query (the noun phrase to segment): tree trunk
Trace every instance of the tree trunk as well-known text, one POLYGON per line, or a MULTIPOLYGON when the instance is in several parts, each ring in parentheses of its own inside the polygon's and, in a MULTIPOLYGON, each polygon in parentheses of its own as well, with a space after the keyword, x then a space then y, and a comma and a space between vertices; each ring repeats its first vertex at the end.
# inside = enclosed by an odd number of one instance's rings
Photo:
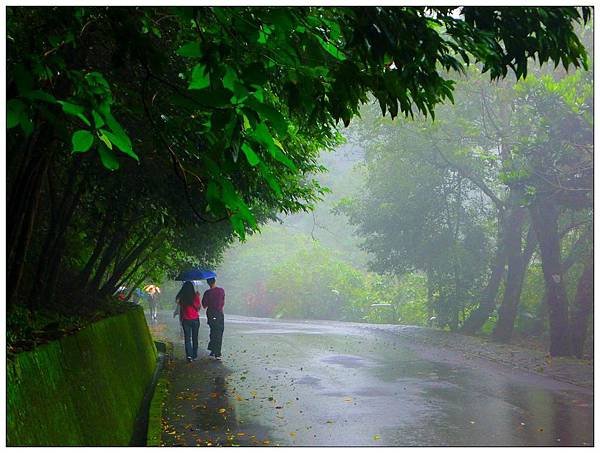
POLYGON ((496 341, 503 342, 509 342, 512 336, 525 274, 534 249, 534 228, 530 227, 527 237, 525 250, 521 252, 521 242, 522 226, 526 212, 525 208, 519 208, 519 218, 515 218, 514 221, 522 223, 518 226, 514 225, 514 231, 511 229, 507 242, 508 269, 503 300, 498 312, 499 317, 491 337, 496 341))
POLYGON ((474 334, 481 329, 495 308, 496 306, 496 297, 503 277, 505 272, 506 255, 504 245, 500 243, 497 248, 493 262, 492 271, 487 284, 483 292, 479 306, 472 312, 462 326, 461 331, 466 334, 474 334))
POLYGON ((25 181, 21 181, 16 184, 23 187, 21 192, 15 191, 8 203, 7 214, 7 244, 8 248, 7 267, 7 309, 11 311, 20 287, 37 213, 42 191, 43 179, 49 163, 48 155, 42 155, 30 167, 31 173, 24 176, 25 181))
POLYGON ((558 221, 559 213, 558 209, 551 201, 542 199, 530 207, 531 216, 538 240, 545 283, 549 316, 550 340, 550 356, 567 356, 571 353, 569 330, 568 303, 567 296, 563 280, 560 252, 560 236, 558 230, 558 221))
POLYGON ((575 297, 570 327, 572 343, 572 350, 575 356, 580 358, 583 354, 584 344, 586 339, 589 315, 593 309, 594 268, 593 257, 593 250, 586 260, 583 272, 579 280, 575 297))
POLYGON ((433 294, 434 290, 433 283, 433 276, 432 272, 429 268, 426 275, 427 281, 427 304, 428 318, 427 323, 429 327, 433 327, 434 315, 434 307, 433 294))
POLYGON ((122 241, 125 241, 126 237, 126 230, 122 229, 114 234, 109 244, 104 251, 92 279, 84 289, 84 293, 90 293, 99 291, 100 286, 107 269, 114 260, 115 254, 122 241))
POLYGON ((86 287, 90 279, 93 270, 105 247, 108 234, 113 218, 114 209, 109 209, 105 214, 96 242, 94 249, 90 257, 86 263, 78 278, 81 288, 86 287))
POLYGON ((496 307, 496 299, 500 285, 505 272, 506 256, 506 249, 505 245, 504 232, 506 228, 504 224, 509 222, 506 213, 501 215, 498 221, 497 244, 496 251, 493 259, 491 273, 487 284, 482 294, 480 304, 469 316, 462 325, 461 332, 468 334, 474 334, 481 329, 496 307))
POLYGON ((114 290, 117 283, 132 264, 146 249, 151 242, 159 232, 163 225, 158 225, 149 235, 136 245, 118 265, 113 273, 104 284, 100 290, 100 294, 105 296, 111 294, 114 290))
POLYGON ((66 243, 66 236, 68 227, 83 193, 85 189, 85 183, 82 183, 77 192, 72 198, 56 239, 51 250, 49 253, 50 257, 48 269, 48 276, 45 288, 46 300, 46 304, 51 305, 55 302, 55 297, 60 275, 60 271, 66 243))
MULTIPOLYGON (((563 275, 567 273, 581 255, 586 243, 592 233, 588 230, 580 234, 580 235, 572 247, 569 253, 562 262, 561 265, 563 275)), ((536 313, 537 318, 531 330, 531 335, 538 336, 544 332, 545 325, 544 320, 547 315, 547 296, 545 292, 540 299, 536 313)))
POLYGON ((69 172, 70 176, 64 190, 60 205, 54 207, 54 211, 51 216, 51 220, 38 262, 36 274, 38 285, 32 288, 28 298, 28 302, 32 308, 36 309, 42 304, 51 305, 58 275, 64 247, 66 233, 85 186, 83 181, 76 189, 77 177, 77 170, 80 164, 80 160, 72 165, 69 172))

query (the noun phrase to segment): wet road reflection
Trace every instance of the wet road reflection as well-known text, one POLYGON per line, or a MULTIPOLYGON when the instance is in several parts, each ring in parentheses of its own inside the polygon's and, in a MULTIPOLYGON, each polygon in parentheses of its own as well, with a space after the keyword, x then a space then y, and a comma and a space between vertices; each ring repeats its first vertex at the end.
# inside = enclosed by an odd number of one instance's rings
MULTIPOLYGON (((411 348, 406 337, 399 337, 340 323, 320 323, 276 321, 227 316, 222 363, 213 361, 204 354, 197 362, 187 364, 183 359, 183 349, 176 324, 165 315, 160 318, 167 323, 167 334, 175 344, 176 359, 171 370, 172 386, 167 404, 163 440, 166 445, 399 446, 528 446, 593 445, 593 395, 591 391, 536 375, 519 372, 481 360, 471 362, 433 361, 411 348)), ((208 328, 202 322, 200 339, 208 339, 208 328)))

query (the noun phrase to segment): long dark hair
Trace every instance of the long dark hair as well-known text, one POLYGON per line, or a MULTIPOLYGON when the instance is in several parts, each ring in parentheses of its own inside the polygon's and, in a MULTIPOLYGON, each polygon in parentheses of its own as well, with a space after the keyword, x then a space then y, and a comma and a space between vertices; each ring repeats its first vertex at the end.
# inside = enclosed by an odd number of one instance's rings
POLYGON ((183 285, 181 289, 178 293, 176 297, 180 302, 183 305, 189 306, 193 304, 195 293, 194 287, 192 281, 186 281, 183 285))

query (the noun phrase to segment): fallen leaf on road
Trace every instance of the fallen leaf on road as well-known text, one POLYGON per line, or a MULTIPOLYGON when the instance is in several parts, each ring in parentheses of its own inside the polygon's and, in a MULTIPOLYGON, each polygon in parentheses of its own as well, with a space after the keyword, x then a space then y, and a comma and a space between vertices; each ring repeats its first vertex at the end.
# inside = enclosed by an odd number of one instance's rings
POLYGON ((220 408, 218 411, 218 413, 225 413, 226 411, 226 409, 224 408, 220 408))
POLYGON ((373 438, 374 440, 378 440, 380 439, 380 435, 374 435, 373 438))
POLYGON ((294 437, 298 434, 294 431, 289 433, 291 437, 294 437))
POLYGON ((351 402, 354 400, 350 397, 345 397, 344 400, 346 402, 351 402))

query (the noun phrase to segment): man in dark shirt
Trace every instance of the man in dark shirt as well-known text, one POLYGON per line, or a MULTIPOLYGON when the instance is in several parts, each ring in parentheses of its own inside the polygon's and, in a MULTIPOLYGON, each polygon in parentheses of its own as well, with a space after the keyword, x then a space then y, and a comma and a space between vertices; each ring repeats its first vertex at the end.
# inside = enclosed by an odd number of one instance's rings
POLYGON ((206 280, 210 288, 204 292, 202 300, 202 306, 207 309, 207 319, 210 330, 210 338, 208 348, 211 351, 210 356, 214 356, 216 359, 221 360, 221 353, 222 337, 224 329, 224 316, 223 312, 225 293, 222 288, 216 286, 215 278, 210 278, 206 280))

